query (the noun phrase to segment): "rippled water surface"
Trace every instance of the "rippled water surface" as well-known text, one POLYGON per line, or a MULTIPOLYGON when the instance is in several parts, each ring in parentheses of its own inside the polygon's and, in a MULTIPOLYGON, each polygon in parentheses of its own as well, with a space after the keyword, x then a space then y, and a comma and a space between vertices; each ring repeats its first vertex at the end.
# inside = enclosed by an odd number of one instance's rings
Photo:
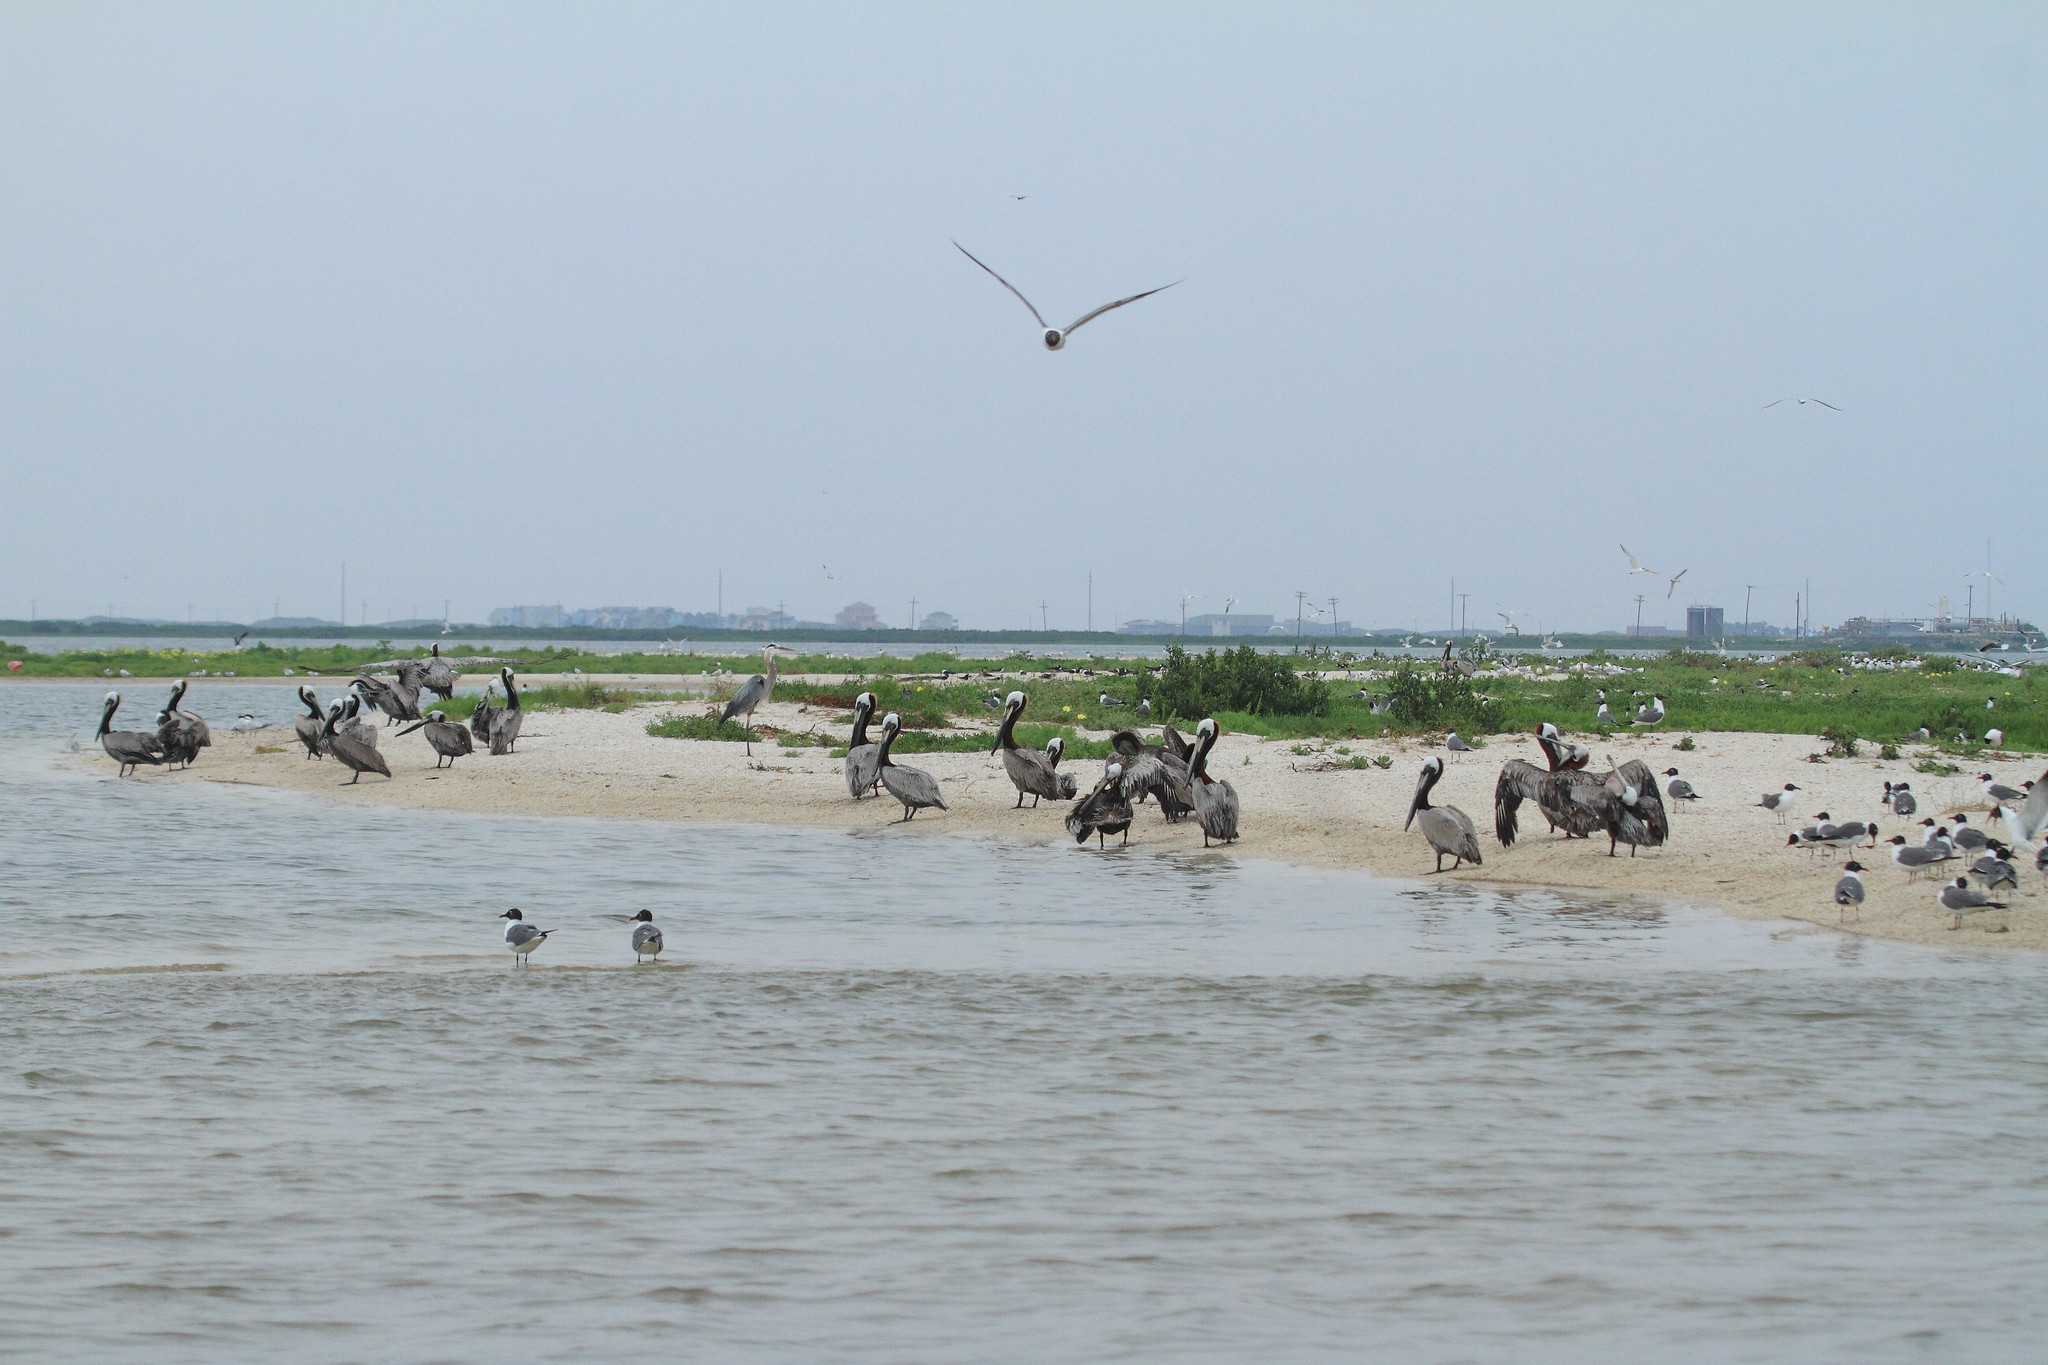
MULTIPOLYGON (((2048 1038, 2040 957, 1933 952, 1727 919, 1705 911, 1369 879, 1212 857, 1029 846, 965 837, 426 815, 150 774, 125 783, 62 753, 96 721, 97 689, 13 684, 0 707, 0 1355, 73 1360, 789 1359, 2012 1360, 2039 1358, 2048 1252, 2048 1038), (513 903, 556 934, 526 972, 511 969, 493 915, 513 903), (649 905, 670 936, 665 966, 633 968, 623 917, 649 905)), ((217 687, 192 697, 216 722, 242 711, 288 720, 287 689, 217 687)))

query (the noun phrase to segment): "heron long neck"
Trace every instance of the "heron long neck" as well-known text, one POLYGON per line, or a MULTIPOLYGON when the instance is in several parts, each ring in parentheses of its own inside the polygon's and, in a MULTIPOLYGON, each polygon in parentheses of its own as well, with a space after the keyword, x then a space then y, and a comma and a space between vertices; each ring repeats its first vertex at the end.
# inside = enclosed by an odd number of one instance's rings
POLYGON ((772 694, 778 679, 777 659, 773 651, 765 651, 764 656, 764 673, 766 684, 766 691, 763 697, 763 701, 772 701, 772 694))

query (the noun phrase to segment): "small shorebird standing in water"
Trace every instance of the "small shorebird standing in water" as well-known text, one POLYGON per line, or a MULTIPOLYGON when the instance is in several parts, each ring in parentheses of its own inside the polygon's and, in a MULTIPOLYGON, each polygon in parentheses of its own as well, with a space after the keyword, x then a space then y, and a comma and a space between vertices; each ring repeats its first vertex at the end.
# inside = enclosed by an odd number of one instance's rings
POLYGON ((664 947, 662 931, 652 923, 652 912, 644 908, 632 918, 631 944, 636 956, 636 965, 640 965, 643 959, 651 958, 657 961, 664 947))
POLYGON ((504 933, 504 942, 514 955, 515 966, 527 964, 528 955, 544 943, 552 931, 538 929, 524 922, 522 913, 516 906, 501 914, 499 918, 508 920, 504 933))

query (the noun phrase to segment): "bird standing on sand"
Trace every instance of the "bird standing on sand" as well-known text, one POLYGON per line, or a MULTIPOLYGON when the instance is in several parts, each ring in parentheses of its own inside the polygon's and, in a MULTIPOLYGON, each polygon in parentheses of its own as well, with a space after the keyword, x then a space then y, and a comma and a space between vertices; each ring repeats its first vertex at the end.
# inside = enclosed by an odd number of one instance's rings
POLYGON ((1001 752, 1004 769, 1019 793, 1013 810, 1021 807, 1024 794, 1033 795, 1035 808, 1041 798, 1061 799, 1063 787, 1052 758, 1045 752, 1019 746, 1014 737, 1014 730, 1027 705, 1027 695, 1021 691, 1011 691, 1005 701, 1005 714, 990 752, 1001 752))
POLYGON ((512 753, 523 724, 523 704, 517 689, 513 672, 509 665, 501 668, 500 679, 505 689, 507 701, 504 707, 497 712, 492 721, 489 742, 489 751, 494 757, 512 753))
POLYGON ((391 773, 386 762, 373 743, 366 743, 352 732, 359 700, 353 694, 342 708, 330 710, 322 736, 322 748, 354 773, 347 786, 357 784, 364 772, 375 772, 390 779, 391 773))
POLYGON ((1045 321, 1033 304, 1015 287, 955 241, 954 245, 970 260, 987 272, 1023 303, 1042 328, 1042 340, 1046 348, 1051 351, 1063 349, 1069 337, 1083 325, 1107 312, 1170 288, 1181 281, 1120 299, 1090 311, 1064 329, 1053 329, 1045 321))
POLYGON ((1833 895, 1835 903, 1846 913, 1847 907, 1853 906, 1857 908, 1860 917, 1860 909, 1865 899, 1865 888, 1860 876, 1864 868, 1860 863, 1852 860, 1843 865, 1844 874, 1835 886, 1833 895))
POLYGON ((1445 743, 1445 749, 1456 752, 1470 752, 1472 747, 1453 730, 1447 736, 1445 743))
POLYGON ((843 769, 850 796, 857 801, 873 794, 879 783, 879 747, 868 738, 867 728, 878 704, 877 696, 871 692, 862 692, 855 697, 854 718, 843 769))
POLYGON ((298 689, 299 700, 308 708, 309 715, 297 718, 294 723, 295 733, 307 750, 307 760, 323 759, 322 736, 326 718, 318 703, 314 689, 308 685, 301 685, 298 689))
POLYGON ((1436 855, 1435 873, 1442 871, 1441 858, 1447 855, 1454 856, 1454 871, 1466 860, 1481 866, 1482 859, 1473 822, 1463 812, 1452 806, 1433 807, 1429 803, 1429 794, 1442 775, 1444 768, 1441 758, 1432 756, 1424 761, 1406 822, 1403 827, 1404 831, 1419 822, 1426 839, 1436 855))
MULTIPOLYGON (((720 725, 741 716, 743 726, 751 727, 753 714, 761 703, 772 700, 773 690, 778 678, 777 654, 783 648, 775 643, 763 648, 764 672, 748 678, 724 707, 720 716, 720 725)), ((751 756, 751 732, 746 741, 746 755, 751 756)))
POLYGON ((1790 813, 1794 798, 1792 794, 1800 790, 1795 784, 1786 783, 1780 792, 1766 793, 1757 804, 1777 815, 1781 823, 1785 820, 1790 813))
POLYGON ((634 927, 631 933, 631 945, 635 953, 637 966, 645 959, 657 960, 664 947, 662 931, 652 923, 653 916, 650 910, 642 909, 633 918, 634 927))
MULTIPOLYGON (((1066 742, 1063 737, 1055 735, 1047 741, 1044 751, 1050 766, 1056 770, 1063 756, 1066 742)), ((1065 800, 1073 800, 1077 796, 1078 788, 1077 780, 1072 773, 1056 773, 1059 784, 1059 793, 1056 799, 1065 800)))
POLYGON ((1125 845, 1128 841, 1128 831, 1134 817, 1132 804, 1126 792, 1123 765, 1113 759, 1106 764, 1104 775, 1089 794, 1074 804, 1063 822, 1068 831, 1075 835, 1077 844, 1083 843, 1092 831, 1098 838, 1098 847, 1102 847, 1107 833, 1119 833, 1125 845))
POLYGON ((522 912, 516 907, 504 912, 498 917, 509 921, 504 932, 503 941, 514 955, 515 966, 527 965, 528 956, 546 941, 552 930, 541 930, 524 922, 522 912))
POLYGON ((901 824, 911 820, 918 809, 933 808, 946 810, 937 781, 927 772, 894 763, 890 751, 901 729, 900 717, 893 712, 884 717, 882 738, 878 746, 879 777, 883 786, 905 809, 901 824))
POLYGON ((1238 837, 1239 800, 1234 788, 1227 780, 1212 779, 1207 775, 1206 763, 1219 735, 1218 723, 1211 717, 1198 724, 1195 744, 1189 758, 1189 788, 1195 820, 1204 832, 1204 847, 1208 849, 1213 839, 1228 845, 1238 837))
POLYGON ((1986 773, 1979 776, 1980 790, 1992 805, 2011 803, 2015 804, 2023 802, 2029 793, 1995 781, 1992 774, 1986 773))
POLYGON ((1666 788, 1666 795, 1673 803, 1673 811, 1683 808, 1684 804, 1695 802, 1700 798, 1689 782, 1679 777, 1679 771, 1674 767, 1664 771, 1663 775, 1671 779, 1666 788))
POLYGON ((444 712, 437 709, 428 712, 423 719, 399 733, 400 738, 424 728, 426 741, 437 753, 436 769, 442 768, 444 760, 451 769, 456 758, 473 753, 474 747, 472 733, 461 724, 448 722, 444 712))
POLYGON ((1992 900, 1987 894, 1969 887, 1965 878, 1958 877, 1955 881, 1942 887, 1938 895, 1939 904, 1955 917, 1951 929, 1960 929, 1964 915, 1991 909, 2002 910, 2008 908, 2006 903, 1992 900))
POLYGON ((1916 879, 1924 872, 1944 861, 1950 856, 1946 848, 1910 844, 1903 835, 1892 837, 1888 842, 1894 847, 1893 858, 1895 865, 1906 871, 1910 879, 1916 879))

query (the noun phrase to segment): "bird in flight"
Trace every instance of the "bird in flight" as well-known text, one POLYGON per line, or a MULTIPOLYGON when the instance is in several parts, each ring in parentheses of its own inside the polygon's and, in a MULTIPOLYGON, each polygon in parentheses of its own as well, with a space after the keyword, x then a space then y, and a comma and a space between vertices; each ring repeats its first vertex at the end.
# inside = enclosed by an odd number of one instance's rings
POLYGON ((836 576, 831 573, 828 565, 820 565, 825 578, 829 580, 836 580, 836 576))
POLYGON ((1627 558, 1630 566, 1629 571, 1630 575, 1639 574, 1645 574, 1653 576, 1659 576, 1656 571, 1641 565, 1634 554, 1626 549, 1626 545, 1620 545, 1621 550, 1627 558))
POLYGON ((1064 329, 1052 329, 1027 298, 1011 284, 955 241, 956 248, 993 277, 1023 303, 1043 329, 1042 339, 1047 349, 1055 351, 1063 348, 1071 334, 1089 321, 1107 312, 1172 287, 1180 281, 1117 300, 1090 311, 1064 329))
MULTIPOLYGON (((1811 402, 1838 412, 1843 410, 1834 405, 1815 398, 1810 399, 1806 398, 1798 398, 1793 400, 1802 405, 1811 402)), ((1782 398, 1763 405, 1765 410, 1771 407, 1788 400, 1782 398)))
POLYGON ((1682 570, 1676 575, 1669 579, 1669 586, 1667 590, 1667 599, 1671 597, 1675 592, 1675 588, 1677 584, 1690 570, 1686 570, 1682 570))
POLYGON ((1014 200, 1021 201, 1029 197, 1025 195, 1011 195, 1010 197, 1014 200))

